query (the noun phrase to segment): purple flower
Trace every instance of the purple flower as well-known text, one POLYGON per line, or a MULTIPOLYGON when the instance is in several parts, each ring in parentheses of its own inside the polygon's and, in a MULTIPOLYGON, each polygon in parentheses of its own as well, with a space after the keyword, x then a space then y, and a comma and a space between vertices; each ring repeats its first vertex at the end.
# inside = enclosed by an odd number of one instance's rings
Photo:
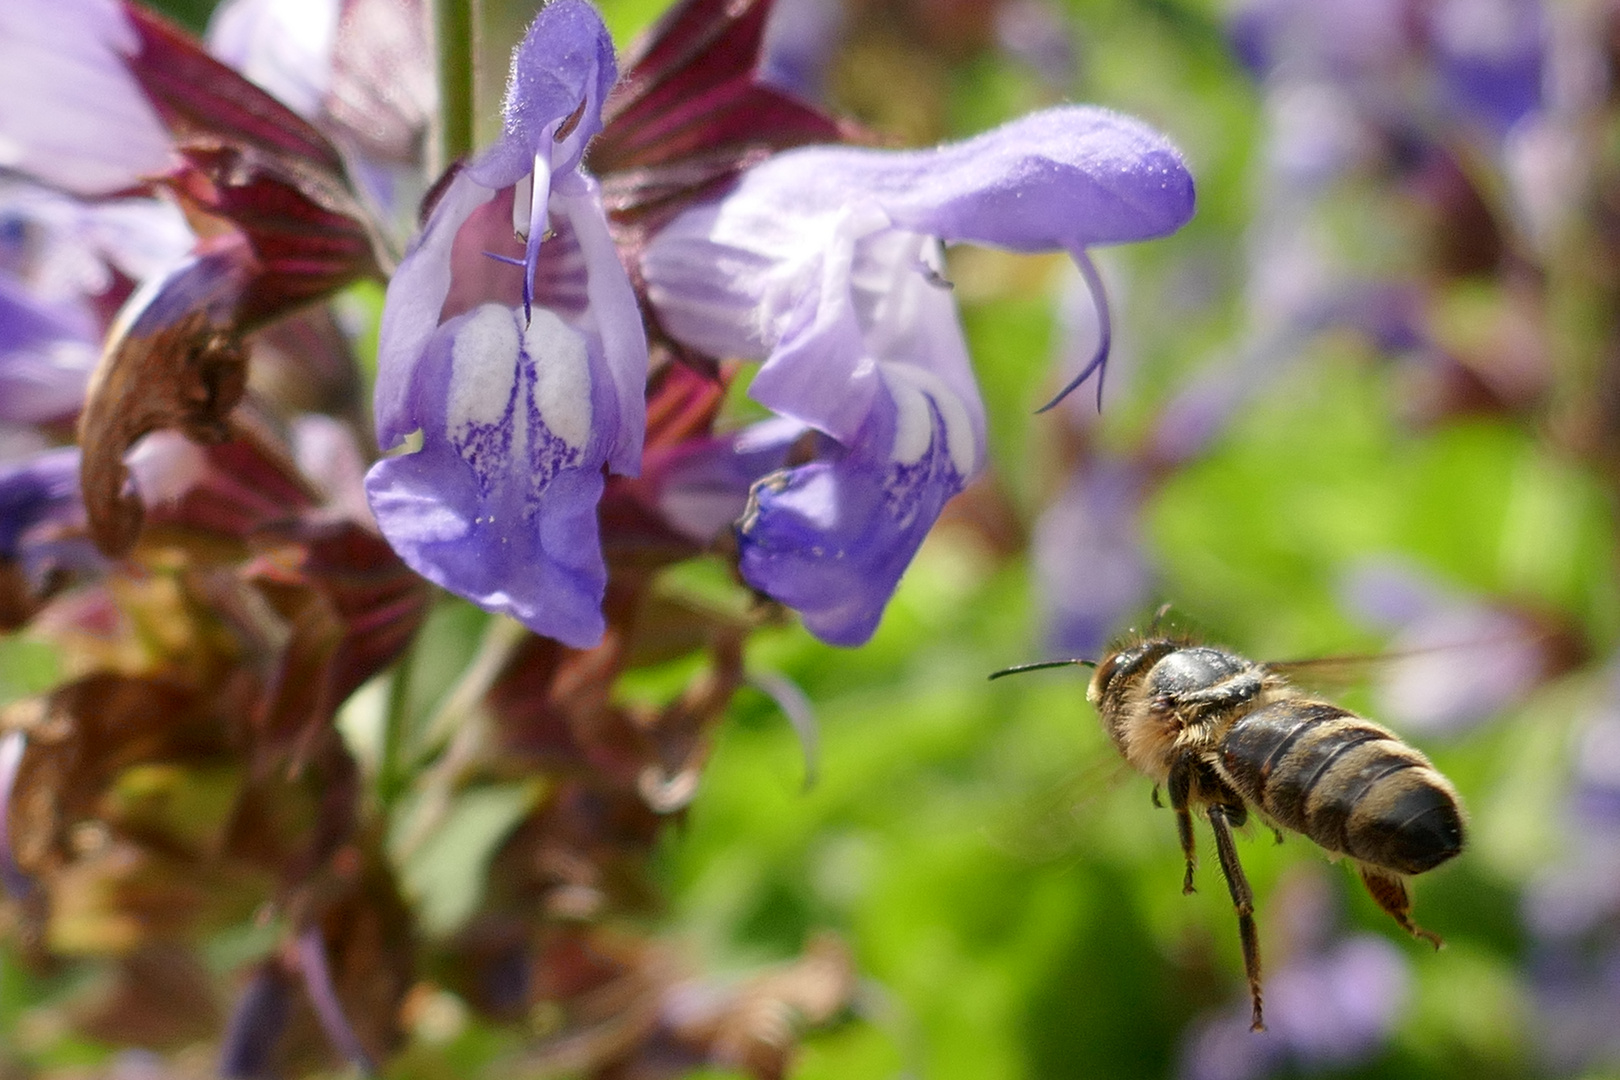
POLYGON ((1180 1074, 1188 1080, 1257 1080, 1290 1067, 1312 1071, 1343 1067, 1374 1057, 1394 1027, 1408 991, 1409 977, 1402 954, 1386 940, 1372 935, 1356 935, 1314 955, 1301 957, 1276 969, 1267 978, 1267 1031, 1250 1032, 1248 1002, 1204 1023, 1188 1043, 1180 1074))
POLYGON ((750 170, 726 198, 689 209, 653 238, 641 264, 662 327, 682 342, 711 355, 764 359, 750 394, 774 411, 826 435, 813 461, 759 479, 739 527, 742 573, 751 584, 801 612, 809 630, 831 643, 853 645, 869 638, 898 579, 946 501, 983 467, 986 421, 940 256, 940 242, 972 242, 1023 252, 1067 249, 1087 271, 1086 246, 1163 236, 1188 220, 1193 202, 1192 183, 1174 147, 1140 123, 1103 110, 1070 106, 1039 112, 962 143, 909 152, 817 147, 784 153, 750 170))
POLYGON ((1546 38, 1541 0, 1441 0, 1428 11, 1428 27, 1444 100, 1461 115, 1477 121, 1498 137, 1542 108, 1546 38))
POLYGON ((1380 665, 1375 689, 1378 713, 1403 730, 1441 732, 1466 730, 1522 699, 1545 678, 1552 666, 1547 635, 1516 612, 1472 598, 1453 595, 1433 580, 1404 565, 1371 560, 1353 569, 1342 588, 1348 605, 1367 622, 1399 631, 1389 646, 1392 658, 1380 665))
POLYGON ((1377 1055, 1399 1022, 1411 980, 1402 952, 1384 938, 1363 934, 1345 936, 1335 930, 1337 920, 1326 875, 1314 869, 1284 878, 1270 907, 1278 912, 1278 934, 1285 958, 1266 975, 1267 1030, 1257 1033, 1250 1030, 1251 1016, 1248 999, 1207 1016, 1191 1030, 1184 1045, 1179 1073, 1185 1080, 1254 1080, 1280 1073, 1310 1073, 1342 1069, 1377 1055))
POLYGON ((207 44, 210 53, 248 78, 326 134, 343 152, 349 174, 387 225, 408 214, 414 227, 415 208, 423 187, 422 153, 437 103, 423 0, 227 0, 215 9, 208 25, 207 44))
POLYGON ((416 572, 492 611, 507 613, 539 633, 576 647, 593 646, 604 632, 600 605, 607 584, 596 515, 605 466, 624 475, 638 471, 643 432, 646 344, 634 293, 612 242, 594 180, 580 168, 584 147, 601 126, 600 107, 616 76, 611 42, 597 13, 583 0, 558 0, 542 10, 513 57, 501 140, 455 176, 390 284, 382 320, 375 404, 379 443, 391 450, 418 432, 422 448, 387 458, 371 469, 366 485, 379 525, 397 552, 416 572))
POLYGON ((0 422, 34 424, 71 417, 79 408, 87 383, 98 356, 98 332, 90 313, 83 305, 44 302, 35 297, 15 278, 0 270, 0 422))
POLYGON ((1065 491, 1044 512, 1034 528, 1032 551, 1049 644, 1054 655, 1098 656, 1123 619, 1143 606, 1150 594, 1155 573, 1144 550, 1140 514, 1150 486, 1140 471, 1117 459, 1096 459, 1075 473, 1065 491))
POLYGON ((109 194, 166 171, 172 163, 170 136, 123 60, 138 50, 138 39, 122 5, 113 0, 9 0, 0 7, 0 133, 0 167, 17 170, 56 188, 84 196, 109 194))
POLYGON ((30 576, 38 576, 45 568, 41 558, 47 554, 41 545, 30 541, 36 530, 82 521, 83 510, 79 497, 78 478, 79 452, 75 447, 65 447, 45 451, 21 461, 0 466, 0 561, 20 561, 30 576))

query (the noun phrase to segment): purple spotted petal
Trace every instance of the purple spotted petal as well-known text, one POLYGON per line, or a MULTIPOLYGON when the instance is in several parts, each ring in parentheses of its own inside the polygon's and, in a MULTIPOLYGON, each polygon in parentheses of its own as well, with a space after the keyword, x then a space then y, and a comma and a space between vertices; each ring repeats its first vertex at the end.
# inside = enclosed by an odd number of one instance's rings
POLYGON ((593 645, 604 631, 600 607, 606 579, 596 516, 605 467, 629 475, 639 469, 643 430, 646 344, 635 296, 608 231, 595 182, 578 168, 585 143, 600 127, 599 107, 615 75, 610 42, 599 18, 584 0, 560 0, 544 8, 514 56, 503 138, 452 181, 390 284, 381 327, 376 409, 379 442, 390 450, 418 432, 422 447, 379 462, 367 477, 367 492, 380 528, 402 558, 423 576, 491 610, 510 614, 537 632, 577 647, 593 645))
POLYGON ((872 413, 870 424, 852 448, 834 447, 822 460, 767 476, 756 484, 738 531, 741 573, 750 584, 799 612, 808 630, 832 644, 858 645, 870 638, 901 576, 949 498, 961 490, 965 480, 963 461, 951 453, 949 425, 937 401, 915 386, 892 385, 872 413))
POLYGON ((380 528, 406 563, 429 579, 491 610, 507 613, 539 633, 581 648, 596 643, 604 629, 600 608, 606 580, 596 520, 606 446, 616 435, 611 384, 597 375, 600 365, 591 342, 546 309, 537 309, 526 327, 521 311, 491 302, 444 325, 412 375, 423 436, 422 450, 385 459, 371 469, 366 486, 380 528))

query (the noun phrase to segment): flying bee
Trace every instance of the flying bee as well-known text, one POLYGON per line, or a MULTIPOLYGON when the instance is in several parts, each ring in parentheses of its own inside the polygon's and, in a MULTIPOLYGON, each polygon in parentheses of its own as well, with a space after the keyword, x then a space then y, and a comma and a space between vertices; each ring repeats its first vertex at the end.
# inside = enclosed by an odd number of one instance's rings
POLYGON ((1252 891, 1239 860, 1231 829, 1246 824, 1251 811, 1273 828, 1301 833, 1333 855, 1350 858, 1374 901, 1410 933, 1439 947, 1442 939, 1413 923, 1406 877, 1428 871, 1458 854, 1464 845, 1464 815, 1454 788, 1423 754, 1386 729, 1292 685, 1278 665, 1261 664, 1219 647, 1156 634, 1125 642, 1097 661, 1067 660, 1024 665, 997 672, 992 677, 1071 664, 1095 667, 1086 694, 1119 752, 1131 766, 1155 781, 1154 801, 1162 788, 1175 815, 1185 866, 1183 893, 1192 893, 1196 856, 1193 814, 1206 816, 1215 837, 1217 858, 1237 913, 1243 958, 1252 1001, 1252 1030, 1263 1030, 1261 970, 1252 891))

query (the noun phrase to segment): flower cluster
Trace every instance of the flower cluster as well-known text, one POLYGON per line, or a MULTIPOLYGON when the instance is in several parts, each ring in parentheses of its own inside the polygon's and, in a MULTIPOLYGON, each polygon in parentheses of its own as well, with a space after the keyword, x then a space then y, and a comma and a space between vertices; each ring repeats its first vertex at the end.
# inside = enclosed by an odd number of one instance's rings
MULTIPOLYGON (((673 1062, 780 1076, 797 1028, 835 1017, 856 992, 849 953, 834 940, 744 982, 718 985, 614 921, 647 904, 647 860, 666 818, 690 800, 714 727, 741 685, 765 687, 804 730, 806 709, 792 685, 744 670, 743 647, 763 608, 792 609, 826 642, 865 642, 933 522, 987 464, 987 420, 948 280, 947 244, 1068 253, 1095 287, 1088 248, 1170 234, 1192 214, 1193 184, 1174 146, 1140 122, 1099 108, 1049 107, 959 144, 889 151, 760 77, 770 0, 682 0, 624 63, 587 0, 545 3, 513 54, 498 139, 434 177, 424 164, 434 108, 425 4, 333 0, 288 9, 278 0, 230 0, 204 45, 131 0, 15 0, 0 10, 0 626, 49 644, 62 677, 0 710, 0 877, 35 959, 103 970, 100 996, 77 1011, 96 1038, 157 1047, 213 1039, 223 1075, 256 1078, 346 1062, 378 1069, 437 1000, 507 1023, 550 1007, 563 1019, 518 1064, 599 1075, 664 1075, 673 1062), (726 556, 757 598, 731 611, 683 603, 654 587, 662 569, 703 554, 726 556), (484 619, 464 604, 435 603, 430 582, 490 613, 480 645, 442 701, 425 687, 444 619, 484 619), (633 668, 680 655, 701 660, 688 687, 657 705, 625 703, 614 689, 633 668), (351 326, 372 285, 385 283, 369 416, 351 326), (747 393, 776 419, 738 428, 719 421, 731 383, 754 371, 747 393), (227 978, 202 959, 221 932, 257 927, 227 978), (143 1009, 145 985, 193 1008, 143 1009)), ((1107 335, 1079 378, 1104 366, 1107 335)))

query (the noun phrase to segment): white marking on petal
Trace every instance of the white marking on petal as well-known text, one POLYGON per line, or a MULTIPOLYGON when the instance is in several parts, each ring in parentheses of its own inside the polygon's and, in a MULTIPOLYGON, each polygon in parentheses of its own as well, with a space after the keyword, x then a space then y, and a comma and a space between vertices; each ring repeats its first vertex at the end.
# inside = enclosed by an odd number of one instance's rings
POLYGON ((554 312, 536 307, 524 336, 524 348, 534 364, 536 376, 532 391, 534 407, 548 430, 574 450, 582 450, 589 439, 592 421, 591 376, 587 346, 584 336, 563 322, 554 312))
POLYGON ((968 411, 961 398, 933 373, 911 365, 890 362, 882 365, 887 384, 895 400, 897 411, 896 433, 891 457, 900 464, 914 464, 927 452, 933 440, 932 411, 928 407, 930 400, 938 412, 945 430, 946 446, 953 467, 961 478, 966 479, 971 473, 977 458, 974 431, 968 411))
POLYGON ((458 330, 452 346, 447 425, 452 433, 468 424, 485 424, 499 421, 506 412, 516 376, 520 345, 516 323, 511 310, 498 304, 487 303, 478 307, 458 330))
POLYGON ((519 376, 520 342, 514 311, 492 302, 478 307, 457 330, 452 346, 445 432, 450 442, 472 467, 487 494, 498 476, 514 461, 523 461, 527 432, 524 424, 513 422, 514 387, 519 376))
POLYGON ((888 383, 896 409, 895 433, 890 456, 896 463, 909 465, 920 461, 927 453, 933 442, 933 412, 926 397, 921 390, 905 379, 896 379, 888 383))

